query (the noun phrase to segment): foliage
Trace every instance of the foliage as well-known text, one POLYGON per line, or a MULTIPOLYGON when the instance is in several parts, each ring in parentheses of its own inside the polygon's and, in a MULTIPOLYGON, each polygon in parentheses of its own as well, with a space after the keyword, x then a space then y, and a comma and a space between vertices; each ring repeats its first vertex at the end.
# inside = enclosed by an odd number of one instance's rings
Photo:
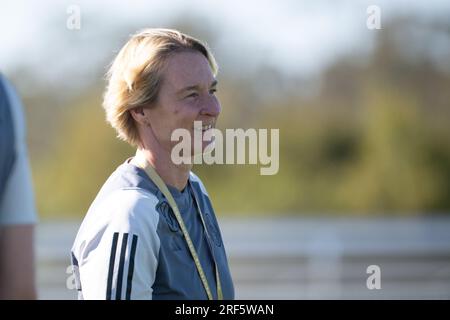
MULTIPOLYGON (((204 165, 194 168, 206 185, 219 214, 266 213, 342 213, 359 215, 366 214, 416 214, 450 210, 450 89, 450 74, 440 70, 423 54, 414 59, 406 59, 399 48, 406 45, 393 35, 402 28, 394 23, 391 27, 392 33, 383 33, 378 39, 374 50, 363 64, 354 62, 351 55, 335 62, 324 72, 316 95, 303 96, 299 87, 291 87, 289 83, 303 84, 299 79, 287 78, 273 70, 263 70, 247 76, 221 73, 219 94, 223 107, 220 128, 280 128, 280 170, 276 176, 263 176, 259 174, 260 165, 204 165), (254 84, 257 78, 268 85, 262 88, 254 84), (270 91, 270 85, 277 87, 277 92, 270 91)), ((57 119, 60 124, 50 137, 53 142, 38 156, 32 154, 35 183, 39 210, 44 215, 83 215, 104 181, 115 168, 135 152, 129 147, 115 138, 115 133, 104 121, 99 85, 81 95, 80 99, 69 103, 70 111, 57 119)))

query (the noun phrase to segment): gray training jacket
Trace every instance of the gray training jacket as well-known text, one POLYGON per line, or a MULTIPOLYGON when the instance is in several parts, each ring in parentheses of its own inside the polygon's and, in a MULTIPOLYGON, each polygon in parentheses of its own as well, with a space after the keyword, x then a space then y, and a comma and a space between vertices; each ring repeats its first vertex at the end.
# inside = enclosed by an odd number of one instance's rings
MULTIPOLYGON (((173 300, 190 299, 207 299, 206 293, 187 245, 177 221, 166 199, 143 170, 133 165, 127 159, 108 179, 101 189, 84 219, 76 237, 72 250, 72 262, 76 287, 79 292, 79 299, 169 299, 173 300)), ((210 248, 212 249, 218 266, 224 299, 234 299, 234 288, 220 231, 209 197, 200 179, 191 172, 187 187, 181 192, 169 186, 174 197, 195 247, 213 295, 217 299, 215 271, 210 248), (192 195, 194 191, 197 198, 207 226, 211 240, 209 244, 192 195)))

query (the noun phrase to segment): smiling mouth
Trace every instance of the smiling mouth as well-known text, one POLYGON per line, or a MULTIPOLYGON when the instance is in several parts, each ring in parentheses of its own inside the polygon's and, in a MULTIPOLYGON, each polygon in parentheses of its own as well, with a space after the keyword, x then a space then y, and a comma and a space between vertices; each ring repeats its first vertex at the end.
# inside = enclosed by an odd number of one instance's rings
POLYGON ((211 124, 207 124, 209 125, 204 125, 200 127, 201 126, 194 126, 194 130, 201 132, 204 132, 208 130, 213 128, 213 125, 211 124))

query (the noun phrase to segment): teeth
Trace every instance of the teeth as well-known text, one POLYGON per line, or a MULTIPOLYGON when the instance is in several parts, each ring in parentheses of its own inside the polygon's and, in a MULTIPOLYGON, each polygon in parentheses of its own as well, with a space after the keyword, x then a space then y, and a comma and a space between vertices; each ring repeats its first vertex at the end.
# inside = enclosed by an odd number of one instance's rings
POLYGON ((205 131, 211 129, 212 127, 212 125, 205 125, 200 128, 196 129, 197 130, 205 131))

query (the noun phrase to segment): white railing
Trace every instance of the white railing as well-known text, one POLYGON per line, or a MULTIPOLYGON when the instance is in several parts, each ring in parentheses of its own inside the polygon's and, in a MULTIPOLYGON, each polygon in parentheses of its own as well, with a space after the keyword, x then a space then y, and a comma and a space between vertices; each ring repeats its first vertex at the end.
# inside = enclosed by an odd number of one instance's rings
MULTIPOLYGON (((221 219, 221 227, 235 284, 236 298, 244 299, 405 299, 450 298, 450 218, 440 217, 423 219, 416 218, 394 219, 351 219, 322 218, 318 219, 298 218, 271 218, 221 219), (380 266, 381 289, 368 290, 366 283, 369 275, 365 272, 370 265, 380 266)), ((66 288, 70 248, 79 224, 71 222, 43 223, 38 228, 37 237, 39 294, 41 299, 74 299, 77 293, 66 288)))

